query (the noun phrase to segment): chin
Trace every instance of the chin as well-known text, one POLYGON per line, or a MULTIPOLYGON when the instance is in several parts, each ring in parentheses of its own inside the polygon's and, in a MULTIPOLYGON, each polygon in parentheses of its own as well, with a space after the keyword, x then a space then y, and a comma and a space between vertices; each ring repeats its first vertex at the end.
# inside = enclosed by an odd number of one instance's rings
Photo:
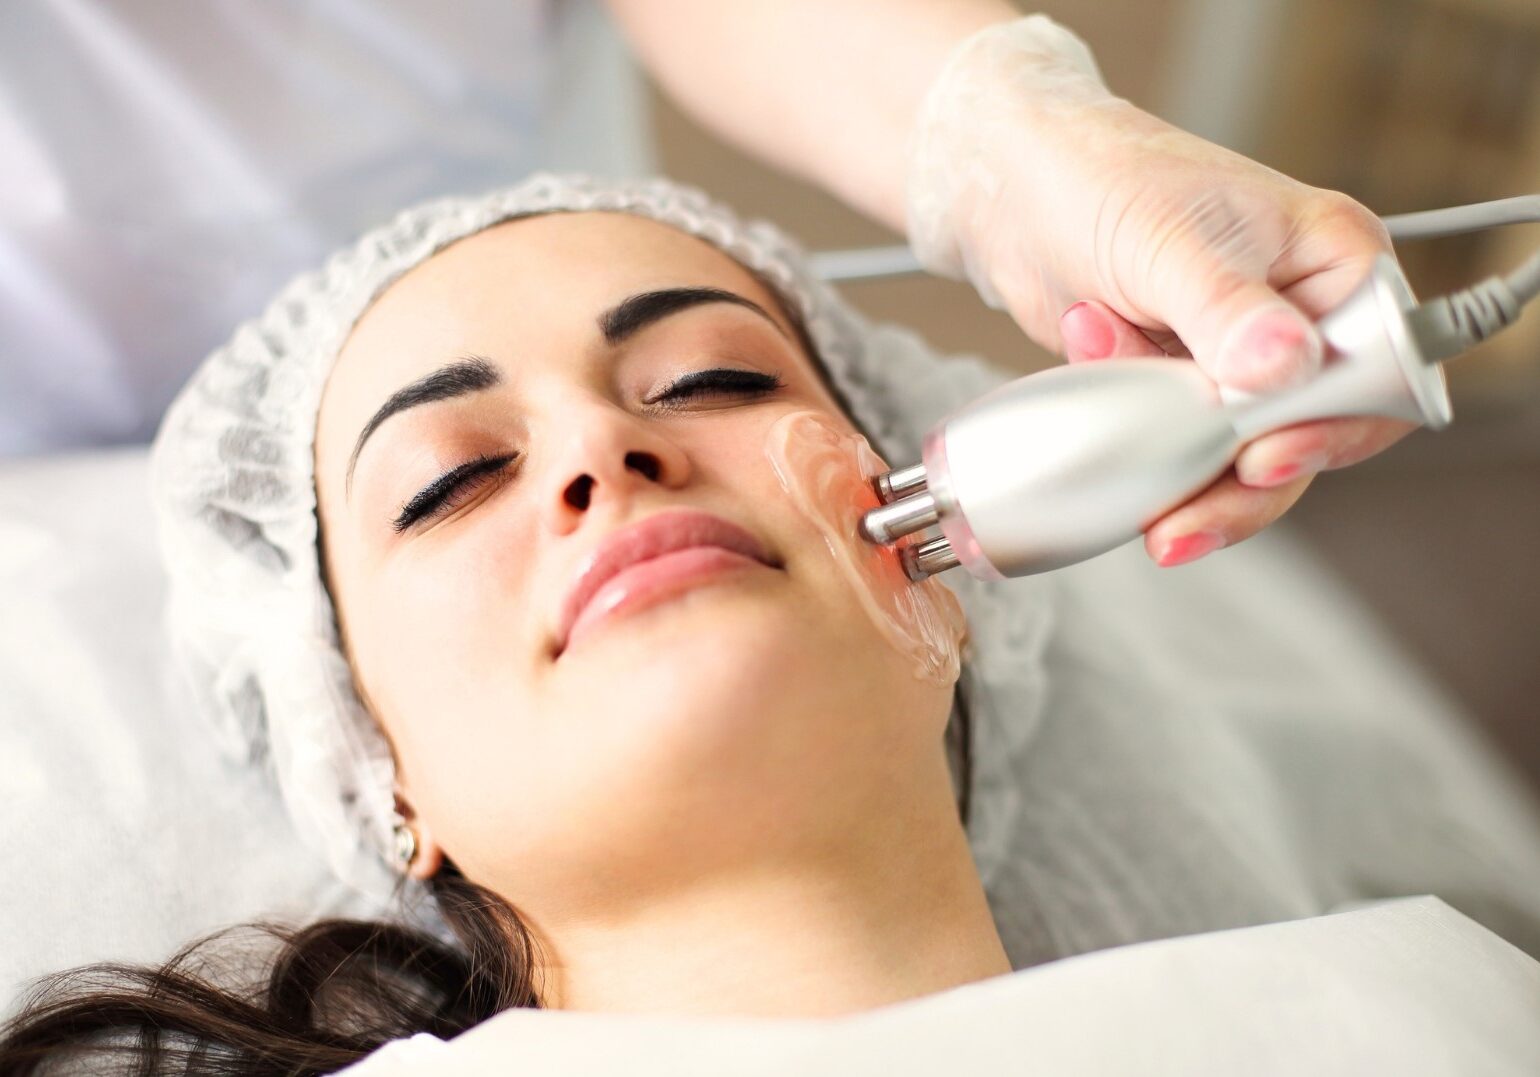
POLYGON ((832 701, 815 698, 839 680, 835 640, 809 628, 808 618, 785 603, 765 602, 763 594, 744 589, 710 594, 703 591, 616 619, 581 641, 582 653, 575 648, 562 658, 582 658, 573 664, 573 686, 589 712, 598 701, 606 723, 640 731, 655 742, 649 750, 694 755, 734 750, 735 745, 758 742, 795 712, 829 713, 832 701))
POLYGON ((859 672, 874 642, 788 603, 768 603, 745 591, 738 596, 655 610, 622 626, 620 619, 589 638, 583 665, 573 665, 574 720, 587 725, 582 738, 593 746, 592 796, 624 808, 622 845, 634 852, 679 856, 680 834, 689 834, 690 855, 712 860, 743 856, 746 849, 766 850, 773 842, 802 842, 859 813, 851 805, 873 803, 872 781, 888 781, 871 761, 905 750, 895 742, 895 727, 919 731, 920 724, 895 720, 878 687, 859 672))
POLYGON ((761 691, 772 692, 784 687, 784 667, 794 659, 807 628, 784 604, 766 602, 763 595, 743 590, 699 591, 620 617, 581 642, 594 645, 584 657, 589 678, 596 673, 641 703, 646 685, 668 690, 671 698, 682 691, 689 696, 719 696, 725 691, 740 705, 761 691))

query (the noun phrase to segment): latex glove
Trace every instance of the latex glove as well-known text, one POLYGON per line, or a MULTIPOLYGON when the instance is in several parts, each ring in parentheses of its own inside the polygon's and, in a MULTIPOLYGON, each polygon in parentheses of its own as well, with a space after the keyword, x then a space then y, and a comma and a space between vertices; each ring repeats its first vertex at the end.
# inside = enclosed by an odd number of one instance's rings
MULTIPOLYGON (((928 270, 969 279, 991 306, 1002 307, 1038 342, 1074 360, 1142 355, 1190 355, 1213 380, 1245 390, 1262 391, 1310 377, 1321 365, 1323 345, 1312 323, 1347 297, 1390 243, 1382 224, 1370 211, 1340 193, 1314 188, 1167 124, 1108 92, 1084 43, 1044 16, 1033 16, 984 30, 958 45, 925 99, 910 148, 908 223, 911 243, 928 270)), ((1335 419, 1302 424, 1261 437, 1244 448, 1229 474, 1146 529, 1146 549, 1162 565, 1179 564, 1255 534, 1283 514, 1320 470, 1353 464, 1389 446, 1416 427, 1384 419, 1335 419)))

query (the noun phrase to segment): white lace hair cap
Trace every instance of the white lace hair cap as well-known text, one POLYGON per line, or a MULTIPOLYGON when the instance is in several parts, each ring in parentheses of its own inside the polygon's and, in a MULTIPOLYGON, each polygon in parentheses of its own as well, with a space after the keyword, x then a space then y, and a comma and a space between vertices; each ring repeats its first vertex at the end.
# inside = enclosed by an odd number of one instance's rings
MULTIPOLYGON (((445 198, 410 208, 285 287, 261 316, 240 326, 229 341, 209 356, 170 408, 153 447, 154 500, 170 587, 168 623, 176 653, 201 706, 232 750, 269 764, 297 829, 323 853, 338 876, 364 893, 387 899, 402 883, 386 865, 391 845, 394 769, 386 740, 355 694, 319 569, 312 448, 320 396, 332 364, 355 322, 387 285, 449 244, 509 219, 554 212, 617 211, 654 219, 709 242, 763 278, 804 321, 819 358, 878 452, 893 466, 916 460, 922 433, 944 414, 1002 381, 1005 374, 973 358, 937 358, 912 332, 870 325, 809 271, 798 247, 768 223, 747 223, 694 189, 658 179, 615 182, 540 173, 515 186, 478 196, 445 198)), ((1038 662, 1046 627, 1044 604, 949 576, 975 627, 969 677, 977 681, 982 667, 1011 701, 1011 735, 1028 739, 1037 720, 1038 662)))

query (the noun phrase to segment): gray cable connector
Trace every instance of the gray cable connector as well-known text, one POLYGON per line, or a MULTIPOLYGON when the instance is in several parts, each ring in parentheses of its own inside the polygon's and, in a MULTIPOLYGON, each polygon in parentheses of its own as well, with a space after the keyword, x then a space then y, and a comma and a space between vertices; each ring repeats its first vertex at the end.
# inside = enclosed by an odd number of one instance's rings
POLYGON ((1524 305, 1504 277, 1492 277, 1467 289, 1422 303, 1408 315, 1408 323, 1424 359, 1430 363, 1442 362, 1472 348, 1516 322, 1524 305))

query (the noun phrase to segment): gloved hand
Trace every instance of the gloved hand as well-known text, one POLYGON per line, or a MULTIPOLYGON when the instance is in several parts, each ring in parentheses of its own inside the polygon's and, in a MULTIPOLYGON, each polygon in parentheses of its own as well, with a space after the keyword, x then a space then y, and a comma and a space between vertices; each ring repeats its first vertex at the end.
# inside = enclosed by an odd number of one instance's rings
MULTIPOLYGON (((1190 355, 1214 381, 1255 392, 1310 377, 1321 365, 1323 345, 1312 323, 1344 300, 1369 272, 1373 258, 1391 246, 1382 224, 1370 211, 1340 193, 1313 188, 1165 123, 1108 92, 1084 43, 1041 15, 985 29, 957 46, 923 104, 909 152, 908 224, 911 243, 928 270, 968 278, 991 306, 1004 307, 1033 339, 1075 361, 1115 356, 1190 355)), ((1146 551, 1162 565, 1180 564, 1248 537, 1274 521, 1296 501, 1317 471, 1353 464, 1395 443, 1415 426, 1386 419, 1338 419, 1301 424, 1260 438, 1245 447, 1229 474, 1146 529, 1146 551)))

